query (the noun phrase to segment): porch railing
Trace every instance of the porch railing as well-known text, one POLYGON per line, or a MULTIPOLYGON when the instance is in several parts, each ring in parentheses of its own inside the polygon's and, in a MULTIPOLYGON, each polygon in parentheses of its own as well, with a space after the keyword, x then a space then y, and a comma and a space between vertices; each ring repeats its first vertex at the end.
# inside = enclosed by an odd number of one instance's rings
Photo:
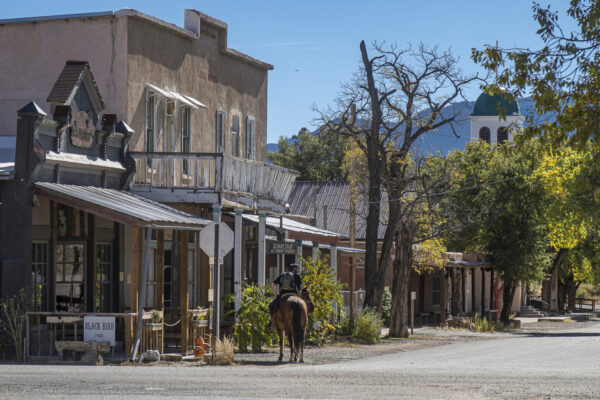
POLYGON ((166 188, 174 190, 180 188, 198 191, 225 192, 239 195, 243 195, 281 202, 287 201, 298 173, 275 165, 213 153, 138 152, 129 152, 135 161, 136 169, 133 185, 151 191, 156 188, 166 188))
MULTIPOLYGON (((58 355, 55 345, 55 341, 84 341, 84 329, 83 322, 85 316, 108 317, 115 317, 115 346, 111 347, 111 356, 122 358, 130 358, 134 342, 137 317, 137 313, 81 313, 59 312, 28 312, 26 318, 25 355, 25 359, 54 357, 58 355)), ((140 354, 149 349, 158 349, 162 354, 163 346, 164 327, 161 321, 159 329, 147 323, 152 319, 152 312, 145 311, 142 318, 144 321, 139 352, 140 354)))

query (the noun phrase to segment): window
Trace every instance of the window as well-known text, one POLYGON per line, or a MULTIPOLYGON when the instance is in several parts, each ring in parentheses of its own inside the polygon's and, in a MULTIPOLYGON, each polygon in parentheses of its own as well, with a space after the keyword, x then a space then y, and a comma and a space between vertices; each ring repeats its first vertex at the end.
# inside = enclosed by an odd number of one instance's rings
POLYGON ((32 249, 32 307, 34 311, 47 311, 47 284, 48 258, 48 244, 45 242, 32 242, 32 249))
MULTIPOLYGON (((182 153, 191 153, 191 140, 190 136, 191 128, 191 115, 189 107, 182 107, 182 120, 181 124, 182 128, 182 141, 181 139, 182 150, 181 148, 182 153)), ((183 172, 187 175, 189 172, 189 167, 188 160, 183 160, 183 172)))
POLYGON ((432 278, 432 306, 439 306, 440 304, 440 275, 433 275, 432 278))
MULTIPOLYGON (((173 282, 176 282, 178 278, 176 270, 174 270, 173 265, 172 255, 172 250, 165 250, 164 255, 164 307, 172 307, 174 304, 173 282)), ((167 243, 165 243, 165 247, 167 247, 167 243)))
POLYGON ((157 282, 156 253, 156 249, 153 249, 150 253, 150 257, 146 283, 146 293, 145 306, 154 308, 155 307, 160 307, 156 300, 157 282))
POLYGON ((482 127, 479 131, 479 138, 480 140, 484 140, 486 143, 490 144, 490 129, 487 127, 482 127))
POLYGON ((508 129, 505 127, 499 127, 497 131, 497 143, 500 144, 508 140, 508 129))
MULTIPOLYGON (((154 93, 147 91, 146 94, 146 131, 145 140, 146 152, 155 152, 155 148, 156 144, 155 141, 156 109, 156 96, 154 93)), ((147 164, 150 168, 152 165, 152 159, 148 157, 147 164)))
POLYGON ((85 312, 84 283, 84 274, 85 268, 84 247, 83 243, 59 243, 57 246, 56 275, 56 295, 57 311, 62 311, 85 312))
POLYGON ((112 260, 112 244, 98 244, 96 247, 96 266, 95 295, 95 302, 96 312, 111 312, 111 293, 112 260))
POLYGON ((255 122, 254 118, 249 116, 247 119, 246 130, 246 158, 254 161, 255 155, 255 122))
POLYGON ((239 116, 233 116, 232 119, 231 135, 232 137, 232 146, 231 148, 232 156, 237 157, 239 157, 239 116))
POLYGON ((224 153, 224 141, 225 121, 226 113, 220 111, 217 112, 216 129, 216 153, 224 153))
POLYGON ((197 278, 195 264, 195 248, 189 248, 188 251, 188 294, 189 304, 190 308, 194 308, 198 306, 196 299, 196 286, 197 278))

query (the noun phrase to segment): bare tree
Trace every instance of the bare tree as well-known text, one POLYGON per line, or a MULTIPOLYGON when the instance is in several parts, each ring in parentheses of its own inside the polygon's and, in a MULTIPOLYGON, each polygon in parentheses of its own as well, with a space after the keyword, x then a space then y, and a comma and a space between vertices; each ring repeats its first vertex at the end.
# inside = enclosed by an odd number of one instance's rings
POLYGON ((321 118, 328 123, 330 129, 353 138, 366 155, 369 172, 365 268, 366 285, 365 306, 380 309, 386 274, 391 261, 391 251, 396 244, 394 267, 393 302, 390 335, 407 337, 407 295, 410 272, 414 262, 413 245, 418 241, 413 224, 419 221, 410 217, 410 212, 419 202, 409 205, 404 201, 414 195, 420 169, 416 167, 414 156, 415 142, 425 134, 432 133, 444 125, 449 125, 456 136, 454 124, 465 117, 453 104, 465 99, 463 91, 467 86, 480 78, 476 75, 467 77, 457 68, 458 60, 450 51, 440 52, 437 47, 429 48, 422 44, 415 48, 400 49, 396 45, 374 44, 375 57, 370 57, 363 40, 360 45, 362 65, 353 80, 343 85, 334 108, 321 113, 321 118), (385 233, 378 258, 378 227, 381 219, 382 187, 386 190, 388 215, 385 233))

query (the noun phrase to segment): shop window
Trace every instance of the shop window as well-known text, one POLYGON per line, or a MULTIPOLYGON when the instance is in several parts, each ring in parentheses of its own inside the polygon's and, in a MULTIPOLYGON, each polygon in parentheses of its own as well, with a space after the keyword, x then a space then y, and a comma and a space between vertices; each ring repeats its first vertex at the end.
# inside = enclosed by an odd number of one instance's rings
POLYGON ((440 284, 441 280, 439 275, 435 275, 433 276, 432 277, 432 306, 439 306, 440 304, 440 297, 441 299, 440 292, 441 294, 440 289, 441 285, 440 284))
POLYGON ((48 258, 48 242, 34 242, 32 246, 32 309, 35 311, 47 311, 47 275, 49 259, 48 258))
POLYGON ((156 257, 156 249, 153 249, 150 253, 149 267, 148 270, 146 284, 146 293, 145 306, 148 308, 152 308, 159 307, 156 301, 157 282, 157 278, 156 257))
POLYGON ((96 312, 111 312, 111 305, 112 281, 111 279, 113 263, 112 252, 112 244, 98 244, 96 248, 96 268, 95 291, 95 304, 96 312))
POLYGON ((85 264, 84 247, 83 243, 59 243, 57 246, 56 275, 56 305, 57 311, 85 312, 85 299, 84 295, 85 279, 85 264))
POLYGON ((479 139, 484 141, 489 144, 490 144, 490 129, 487 127, 482 127, 479 131, 479 139))

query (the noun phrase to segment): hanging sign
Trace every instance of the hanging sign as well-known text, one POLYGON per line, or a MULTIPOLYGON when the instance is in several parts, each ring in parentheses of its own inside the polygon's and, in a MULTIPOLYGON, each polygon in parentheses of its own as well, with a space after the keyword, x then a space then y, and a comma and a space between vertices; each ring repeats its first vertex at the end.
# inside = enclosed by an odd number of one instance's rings
POLYGON ((266 254, 295 254, 296 251, 295 247, 295 243, 291 242, 283 242, 267 241, 266 248, 266 254))
POLYGON ((107 317, 85 316, 84 319, 84 342, 109 342, 111 346, 115 346, 115 317, 107 317))

